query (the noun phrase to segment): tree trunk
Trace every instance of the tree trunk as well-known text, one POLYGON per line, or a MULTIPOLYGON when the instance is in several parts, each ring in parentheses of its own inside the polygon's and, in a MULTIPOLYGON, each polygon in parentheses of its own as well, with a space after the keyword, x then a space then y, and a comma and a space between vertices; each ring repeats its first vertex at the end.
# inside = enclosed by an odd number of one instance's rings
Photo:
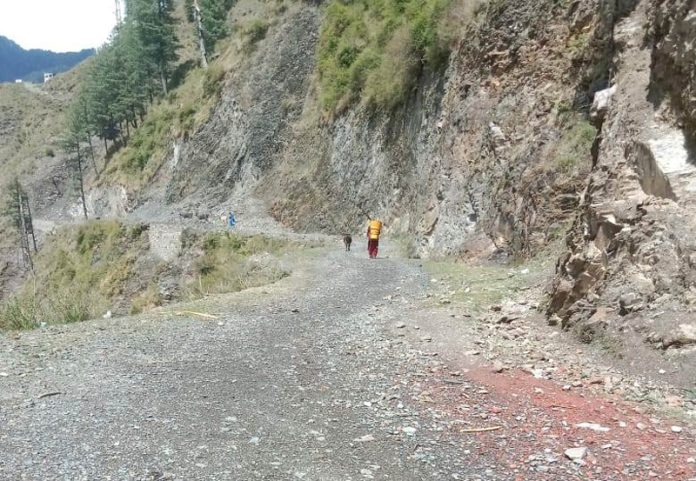
POLYGON ((77 149, 77 173, 78 179, 81 199, 85 220, 88 220, 88 216, 85 197, 84 184, 82 161, 80 149, 78 144, 77 149))
POLYGON ((22 256, 26 264, 33 272, 33 261, 30 249, 28 235, 26 220, 26 215, 24 211, 24 202, 22 188, 18 181, 15 184, 16 189, 18 222, 18 226, 20 235, 20 244, 22 252, 22 256))
POLYGON ((88 132, 86 135, 87 135, 87 139, 88 141, 92 164, 97 178, 99 177, 99 173, 96 162, 94 152, 91 133, 88 132))
POLYGON ((199 48, 201 56, 201 65, 204 69, 208 68, 207 54, 204 37, 204 33, 202 19, 201 11, 198 4, 198 0, 194 0, 193 5, 194 11, 194 15, 197 25, 197 31, 199 44, 199 48))
POLYGON ((32 239, 33 247, 35 253, 38 252, 36 238, 33 228, 33 220, 29 203, 29 200, 27 196, 26 200, 27 200, 26 204, 27 212, 27 226, 31 235, 32 239))
POLYGON ((164 67, 160 65, 160 77, 162 85, 163 93, 165 96, 168 95, 167 80, 164 67))

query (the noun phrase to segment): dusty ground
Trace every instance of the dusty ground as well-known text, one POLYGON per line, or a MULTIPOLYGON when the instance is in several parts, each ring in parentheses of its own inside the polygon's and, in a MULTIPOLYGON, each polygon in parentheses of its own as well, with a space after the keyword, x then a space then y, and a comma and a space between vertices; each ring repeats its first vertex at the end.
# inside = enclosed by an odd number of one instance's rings
POLYGON ((385 258, 370 262, 358 242, 353 253, 318 248, 288 261, 295 274, 275 285, 156 311, 145 317, 92 322, 0 337, 0 480, 203 480, 298 479, 313 480, 406 479, 515 480, 696 480, 694 434, 687 422, 646 414, 644 408, 578 385, 566 390, 560 382, 513 369, 498 373, 482 358, 488 351, 480 347, 486 338, 468 318, 432 305, 430 279, 418 262, 400 260, 387 247, 385 258), (575 446, 589 448, 580 465, 566 458, 563 451, 575 446), (576 427, 581 422, 596 423, 609 432, 576 427), (486 432, 470 432, 482 428, 497 429, 486 432))

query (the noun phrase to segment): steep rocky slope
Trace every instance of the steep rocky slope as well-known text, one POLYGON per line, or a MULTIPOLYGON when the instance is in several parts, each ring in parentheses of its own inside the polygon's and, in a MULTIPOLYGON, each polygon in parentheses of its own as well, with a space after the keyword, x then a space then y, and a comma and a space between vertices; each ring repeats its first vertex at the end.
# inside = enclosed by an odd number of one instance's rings
POLYGON ((694 217, 692 213, 696 172, 691 144, 693 133, 693 55, 690 46, 696 32, 696 14, 683 2, 642 2, 635 2, 628 14, 615 24, 611 36, 616 48, 612 57, 611 90, 607 91, 606 113, 600 116, 601 131, 592 174, 584 193, 579 215, 568 237, 568 252, 559 262, 548 312, 556 319, 579 330, 589 339, 617 331, 630 349, 657 348, 679 362, 693 358, 696 336, 693 307, 696 297, 696 244, 693 239, 694 217))
POLYGON ((693 13, 685 2, 624 2, 580 1, 565 3, 538 1, 491 2, 478 11, 455 47, 444 72, 423 71, 406 104, 393 112, 376 112, 360 105, 328 121, 318 106, 313 65, 322 9, 299 3, 283 13, 245 65, 229 76, 222 98, 210 122, 185 142, 167 181, 167 201, 213 206, 233 204, 250 193, 261 196, 277 219, 296 228, 334 232, 359 228, 365 212, 384 218, 391 234, 408 236, 413 255, 481 256, 499 252, 520 256, 533 255, 568 229, 568 253, 560 261, 548 311, 552 321, 575 326, 587 340, 602 334, 614 318, 618 330, 639 331, 634 347, 650 344, 662 348, 694 343, 693 323, 685 306, 693 302, 693 246, 689 237, 692 163, 688 146, 693 128, 691 48, 693 13))
POLYGON ((458 254, 468 251, 489 253, 497 248, 513 254, 529 254, 559 234, 572 216, 591 163, 590 149, 596 133, 587 120, 588 95, 603 82, 602 74, 594 76, 592 52, 593 15, 600 16, 593 3, 569 9, 552 1, 494 3, 480 11, 456 47, 445 71, 421 71, 420 80, 404 106, 393 112, 377 112, 360 105, 332 121, 325 120, 317 101, 314 65, 316 42, 321 24, 321 9, 309 4, 294 5, 281 15, 244 67, 230 74, 220 102, 210 121, 182 145, 167 181, 167 202, 190 201, 203 192, 213 205, 256 189, 281 221, 301 229, 336 231, 356 228, 363 221, 363 211, 384 217, 392 233, 406 234, 413 239, 413 251, 419 255, 458 254))

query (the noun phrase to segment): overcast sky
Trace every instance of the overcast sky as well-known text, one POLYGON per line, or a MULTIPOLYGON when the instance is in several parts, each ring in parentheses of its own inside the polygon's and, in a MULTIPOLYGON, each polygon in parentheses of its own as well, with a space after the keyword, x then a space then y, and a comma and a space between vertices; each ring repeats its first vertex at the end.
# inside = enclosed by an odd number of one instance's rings
POLYGON ((0 0, 0 35, 6 36, 26 49, 39 48, 60 52, 73 51, 101 46, 106 40, 115 23, 115 0, 0 0))

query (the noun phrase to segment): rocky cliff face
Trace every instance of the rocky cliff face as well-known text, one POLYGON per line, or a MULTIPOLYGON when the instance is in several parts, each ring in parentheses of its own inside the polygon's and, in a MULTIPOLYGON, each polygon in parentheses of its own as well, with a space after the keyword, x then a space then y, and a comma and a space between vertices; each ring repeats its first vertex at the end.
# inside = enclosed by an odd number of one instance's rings
POLYGON ((516 1, 487 6, 453 52, 446 70, 438 72, 421 71, 419 83, 406 104, 395 112, 374 112, 358 106, 332 121, 323 121, 317 106, 313 74, 316 41, 322 13, 316 6, 304 4, 286 13, 259 47, 246 68, 230 76, 219 106, 210 122, 185 144, 168 186, 168 201, 178 201, 204 191, 220 202, 241 190, 257 189, 278 219, 299 229, 318 229, 335 232, 359 228, 366 212, 384 218, 392 233, 404 233, 413 239, 412 252, 422 255, 493 253, 496 249, 521 256, 533 253, 562 232, 574 215, 591 163, 591 148, 596 132, 587 119, 588 96, 605 83, 606 72, 595 72, 596 59, 588 52, 603 51, 608 47, 596 41, 602 11, 592 1, 565 6, 542 0, 531 2, 516 1))
POLYGON ((615 48, 612 58, 611 89, 596 99, 601 132, 592 172, 582 200, 580 213, 568 237, 568 252, 559 262, 548 313, 568 326, 576 326, 592 337, 608 330, 621 332, 638 347, 650 346, 663 349, 696 344, 696 337, 693 327, 693 306, 696 301, 696 244, 692 234, 694 227, 693 204, 696 193, 696 171, 691 143, 694 108, 691 94, 694 84, 692 43, 696 32, 696 13, 684 2, 639 1, 615 24, 611 35, 615 48))
POLYGON ((533 255, 567 232, 567 252, 559 261, 548 310, 551 320, 590 333, 612 326, 642 333, 637 336, 662 348, 694 342, 685 320, 672 313, 696 301, 694 278, 696 259, 690 210, 695 190, 690 145, 695 127, 693 43, 696 14, 685 1, 514 1, 489 3, 480 12, 450 56, 446 69, 440 72, 421 71, 419 81, 406 104, 394 112, 375 112, 357 105, 336 119, 326 120, 317 107, 314 62, 321 11, 316 5, 301 3, 283 15, 243 69, 230 76, 220 104, 209 123, 184 144, 167 188, 169 202, 189 201, 200 194, 213 206, 251 194, 261 197, 275 218, 298 229, 340 232, 360 229, 366 213, 384 218, 389 232, 409 237, 413 255, 481 256, 497 252, 522 256, 533 255))

